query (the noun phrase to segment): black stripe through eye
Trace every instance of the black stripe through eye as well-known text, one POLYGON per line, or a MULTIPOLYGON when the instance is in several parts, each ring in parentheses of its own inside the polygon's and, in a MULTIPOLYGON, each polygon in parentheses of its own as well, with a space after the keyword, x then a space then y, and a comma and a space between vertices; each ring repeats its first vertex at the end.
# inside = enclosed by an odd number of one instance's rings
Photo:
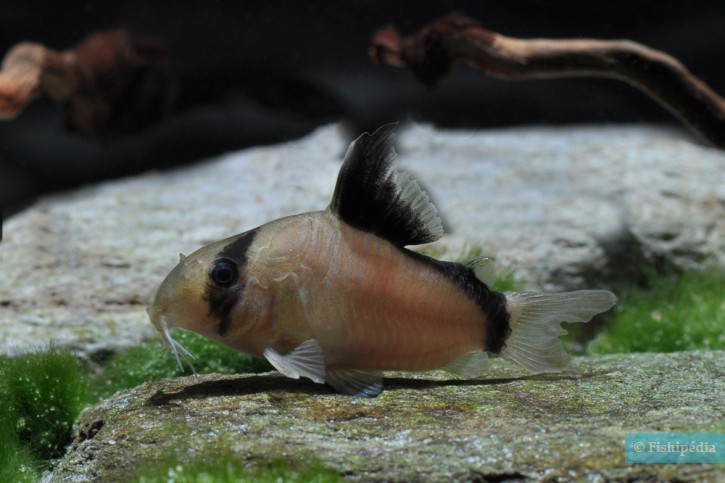
POLYGON ((215 262, 212 267, 209 274, 211 281, 217 286, 221 288, 227 288, 232 286, 238 281, 239 273, 235 263, 228 259, 220 259, 215 262))

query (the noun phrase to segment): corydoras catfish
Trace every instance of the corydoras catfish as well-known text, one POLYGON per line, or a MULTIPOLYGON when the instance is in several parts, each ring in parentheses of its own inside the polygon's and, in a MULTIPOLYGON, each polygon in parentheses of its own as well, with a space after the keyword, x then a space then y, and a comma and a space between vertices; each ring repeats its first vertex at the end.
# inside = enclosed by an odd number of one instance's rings
POLYGON ((570 363, 558 337, 564 333, 560 322, 584 322, 615 305, 615 296, 607 290, 587 290, 564 293, 497 292, 490 289, 490 261, 478 257, 462 263, 438 261, 404 247, 437 241, 444 233, 435 207, 415 180, 394 167, 395 152, 391 142, 394 126, 386 126, 371 134, 364 134, 350 145, 340 170, 332 199, 327 209, 283 218, 203 247, 181 260, 164 280, 146 313, 178 359, 187 352, 168 334, 174 326, 194 331, 236 350, 265 358, 279 371, 290 378, 306 377, 317 383, 327 383, 341 393, 370 397, 382 392, 382 371, 425 371, 441 368, 468 378, 481 375, 485 370, 488 353, 495 353, 534 372, 562 371, 570 363))

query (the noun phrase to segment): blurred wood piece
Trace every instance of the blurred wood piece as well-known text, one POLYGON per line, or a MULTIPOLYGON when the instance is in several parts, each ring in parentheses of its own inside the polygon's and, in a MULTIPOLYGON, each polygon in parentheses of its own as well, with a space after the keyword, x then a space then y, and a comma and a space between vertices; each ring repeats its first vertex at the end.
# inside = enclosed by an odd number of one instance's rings
POLYGON ((373 34, 370 55, 374 62, 408 68, 420 82, 433 89, 448 74, 458 61, 465 61, 490 76, 503 79, 574 76, 600 76, 618 78, 643 91, 670 111, 702 139, 721 149, 725 149, 725 100, 692 74, 676 59, 664 53, 627 40, 563 39, 520 39, 508 37, 481 27, 477 22, 459 13, 453 13, 403 39, 394 26, 383 27, 373 34))
POLYGON ((59 53, 38 43, 22 42, 10 49, 4 58, 0 72, 0 120, 11 120, 17 117, 28 103, 43 94, 66 106, 66 124, 69 129, 84 134, 108 138, 146 129, 170 113, 177 91, 175 76, 167 57, 164 43, 159 38, 134 36, 125 29, 113 29, 91 35, 74 48, 59 53))

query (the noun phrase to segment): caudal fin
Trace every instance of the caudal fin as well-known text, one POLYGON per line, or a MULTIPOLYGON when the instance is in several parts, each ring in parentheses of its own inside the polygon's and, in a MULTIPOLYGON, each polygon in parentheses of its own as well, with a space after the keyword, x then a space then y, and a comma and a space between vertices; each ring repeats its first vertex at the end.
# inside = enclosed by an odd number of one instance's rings
POLYGON ((616 296, 609 291, 599 290, 585 290, 565 293, 527 293, 505 292, 512 333, 506 340, 501 356, 534 372, 560 372, 568 366, 570 357, 563 349, 559 337, 567 332, 559 326, 561 322, 587 322, 595 315, 608 310, 616 303, 616 296))

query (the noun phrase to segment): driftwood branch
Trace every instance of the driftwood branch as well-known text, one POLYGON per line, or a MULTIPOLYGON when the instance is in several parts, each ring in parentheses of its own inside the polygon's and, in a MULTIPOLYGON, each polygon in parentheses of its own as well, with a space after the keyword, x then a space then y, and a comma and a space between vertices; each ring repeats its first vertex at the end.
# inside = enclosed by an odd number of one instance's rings
POLYGON ((156 122, 170 112, 176 92, 176 82, 162 41, 156 38, 135 36, 124 29, 114 29, 91 35, 74 48, 59 52, 37 43, 23 42, 10 49, 4 58, 0 72, 0 120, 11 120, 17 117, 28 103, 43 94, 66 106, 66 125, 72 130, 85 134, 107 137, 141 130, 156 122))
POLYGON ((381 28, 373 36, 370 54, 374 62, 408 68, 416 78, 430 88, 435 87, 452 69, 458 61, 465 61, 490 76, 505 79, 572 76, 603 76, 623 80, 643 91, 670 111, 702 139, 721 149, 725 149, 725 100, 692 74, 676 59, 664 53, 627 40, 561 39, 520 39, 508 37, 481 27, 478 23, 458 13, 453 13, 420 30, 417 34, 403 38, 393 26, 381 28))

